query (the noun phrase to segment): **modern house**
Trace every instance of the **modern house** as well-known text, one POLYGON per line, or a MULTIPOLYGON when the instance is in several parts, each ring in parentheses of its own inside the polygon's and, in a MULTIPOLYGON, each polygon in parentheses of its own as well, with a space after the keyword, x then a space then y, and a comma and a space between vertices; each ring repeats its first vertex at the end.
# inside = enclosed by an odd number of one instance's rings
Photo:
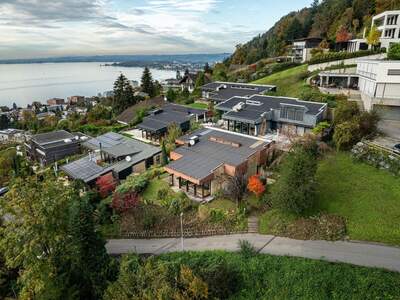
POLYGON ((381 32, 380 43, 381 43, 380 47, 388 49, 392 43, 400 43, 400 10, 394 10, 392 11, 386 11, 373 17, 372 22, 372 27, 375 26, 381 32))
POLYGON ((150 167, 161 163, 161 150, 158 148, 113 132, 109 132, 96 138, 90 139, 81 145, 89 152, 88 156, 63 166, 61 168, 70 178, 83 180, 86 183, 91 184, 95 182, 97 178, 109 172, 113 172, 115 178, 122 180, 134 173, 142 173, 150 167))
POLYGON ((21 143, 23 142, 25 138, 24 132, 25 131, 16 129, 10 128, 8 129, 0 130, 0 143, 4 143, 11 142, 21 143))
POLYGON ((202 120, 206 120, 208 115, 208 111, 201 109, 197 109, 175 104, 169 103, 158 109, 152 111, 148 116, 143 119, 143 122, 136 126, 142 131, 142 137, 146 139, 158 142, 168 133, 168 129, 172 124, 176 124, 183 132, 187 132, 190 128, 191 120, 201 121, 202 120))
POLYGON ((234 97, 217 105, 216 109, 223 112, 222 119, 224 123, 223 127, 230 131, 237 132, 253 136, 263 136, 270 132, 278 130, 284 133, 289 133, 298 135, 302 135, 309 131, 326 118, 327 108, 327 104, 323 103, 304 101, 293 98, 254 95, 250 97, 234 97))
POLYGON ((302 63, 306 62, 310 60, 312 56, 311 51, 313 49, 318 48, 322 40, 321 38, 311 37, 312 38, 308 38, 298 39, 293 41, 292 49, 292 53, 293 59, 296 62, 302 63))
POLYGON ((80 148, 81 142, 87 139, 87 137, 80 134, 75 134, 75 135, 63 130, 34 135, 25 144, 26 152, 28 157, 33 160, 38 161, 42 165, 47 165, 62 159, 66 157, 74 155, 80 153, 80 148))
POLYGON ((387 119, 400 120, 400 61, 380 60, 359 60, 357 67, 357 73, 359 77, 359 89, 364 106, 364 108, 368 111, 375 109, 380 113, 382 118, 387 119))
POLYGON ((219 103, 227 100, 231 98, 236 96, 243 97, 249 97, 253 95, 261 95, 271 91, 276 91, 276 86, 268 85, 262 85, 241 83, 223 82, 217 81, 205 85, 201 87, 202 97, 207 100, 215 103, 219 103))
POLYGON ((164 168, 170 175, 170 185, 180 189, 196 199, 201 201, 207 199, 214 194, 222 189, 228 188, 227 183, 229 177, 242 176, 246 178, 261 171, 261 167, 265 164, 268 152, 269 143, 261 139, 237 134, 221 130, 203 128, 190 135, 183 136, 176 141, 182 146, 175 149, 170 155, 172 161, 164 168))

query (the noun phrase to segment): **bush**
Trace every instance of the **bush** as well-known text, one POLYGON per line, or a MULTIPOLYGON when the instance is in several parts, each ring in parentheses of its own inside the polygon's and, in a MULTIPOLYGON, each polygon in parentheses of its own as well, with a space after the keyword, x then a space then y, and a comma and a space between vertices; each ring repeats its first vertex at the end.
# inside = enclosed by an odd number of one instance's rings
POLYGON ((255 256, 257 254, 257 250, 255 248, 249 241, 245 240, 239 240, 240 253, 243 257, 248 258, 255 256))
POLYGON ((360 57, 372 55, 377 54, 384 52, 384 50, 360 50, 362 51, 353 52, 353 53, 342 51, 344 52, 330 52, 319 54, 316 55, 311 58, 309 62, 309 65, 317 64, 334 61, 347 59, 360 57))
POLYGON ((387 55, 388 59, 393 60, 400 60, 400 43, 392 43, 390 47, 387 55))

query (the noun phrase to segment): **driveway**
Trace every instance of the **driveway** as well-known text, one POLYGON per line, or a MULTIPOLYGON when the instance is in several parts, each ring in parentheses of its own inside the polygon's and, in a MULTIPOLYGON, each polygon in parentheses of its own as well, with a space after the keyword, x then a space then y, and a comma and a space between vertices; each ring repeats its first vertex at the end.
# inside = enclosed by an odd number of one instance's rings
POLYGON ((400 121, 390 120, 383 120, 379 122, 378 127, 379 130, 388 137, 395 140, 399 143, 400 143, 400 121))
MULTIPOLYGON (((283 256, 290 256, 346 263, 362 266, 382 268, 398 272, 400 272, 400 248, 366 243, 359 243, 339 241, 335 242, 321 241, 301 241, 265 235, 253 234, 244 234, 240 235, 219 236, 188 239, 184 239, 184 251, 191 251, 223 250, 233 252, 239 250, 239 240, 248 240, 260 253, 283 256)), ((171 239, 129 240, 109 240, 106 246, 108 253, 114 255, 119 255, 128 253, 149 254, 160 254, 181 251, 181 239, 172 238, 171 239)))

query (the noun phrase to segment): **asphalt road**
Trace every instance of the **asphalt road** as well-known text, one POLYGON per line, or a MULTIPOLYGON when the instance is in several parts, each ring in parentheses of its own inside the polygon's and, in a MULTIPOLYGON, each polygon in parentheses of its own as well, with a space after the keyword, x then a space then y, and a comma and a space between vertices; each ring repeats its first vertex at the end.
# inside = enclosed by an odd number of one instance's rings
MULTIPOLYGON (((230 251, 239 251, 239 240, 248 240, 260 253, 284 256, 291 256, 330 261, 331 262, 342 262, 361 266, 382 268, 398 272, 400 272, 400 248, 372 244, 337 241, 338 242, 318 241, 301 241, 265 235, 252 234, 221 236, 187 239, 184 240, 184 251, 191 251, 221 250, 230 251)), ((155 239, 145 240, 141 239, 133 240, 109 240, 106 246, 108 253, 113 255, 117 255, 129 253, 148 254, 158 254, 181 251, 181 239, 172 238, 170 239, 155 239)))

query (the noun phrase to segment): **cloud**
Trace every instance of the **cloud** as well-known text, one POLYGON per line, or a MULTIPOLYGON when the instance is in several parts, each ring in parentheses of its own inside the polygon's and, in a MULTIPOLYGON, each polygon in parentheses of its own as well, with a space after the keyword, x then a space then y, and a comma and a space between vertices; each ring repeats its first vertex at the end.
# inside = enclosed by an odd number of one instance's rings
POLYGON ((232 24, 222 16, 209 21, 209 14, 214 14, 221 11, 220 6, 223 0, 143 0, 142 5, 135 5, 129 0, 0 0, 0 31, 2 35, 1 42, 4 46, 0 50, 0 58, 9 58, 43 56, 111 54, 152 54, 173 53, 220 52, 231 51, 237 43, 253 36, 254 31, 245 26, 232 24))

